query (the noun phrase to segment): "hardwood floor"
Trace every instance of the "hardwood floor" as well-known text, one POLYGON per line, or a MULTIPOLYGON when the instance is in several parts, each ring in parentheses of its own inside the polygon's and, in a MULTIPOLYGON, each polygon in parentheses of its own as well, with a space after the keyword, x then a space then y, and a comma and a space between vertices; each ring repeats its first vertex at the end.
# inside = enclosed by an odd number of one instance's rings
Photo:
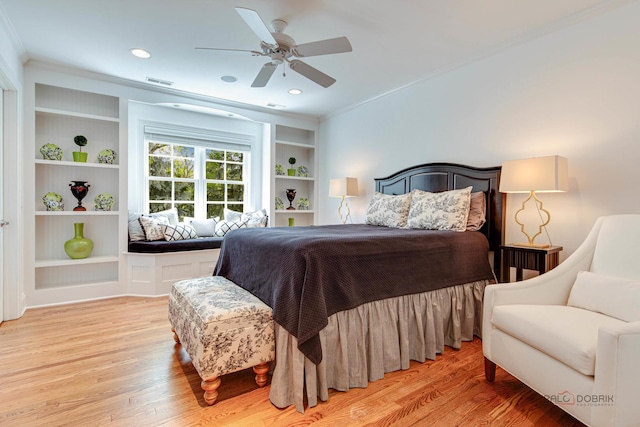
POLYGON ((179 345, 175 345, 167 318, 167 297, 151 298, 122 297, 106 300, 28 310, 21 319, 4 322, 0 328, 0 425, 5 426, 184 426, 191 425, 254 426, 480 426, 583 426, 574 419, 499 368, 493 384, 485 382, 481 342, 477 339, 458 350, 447 349, 437 360, 421 364, 412 362, 410 369, 387 374, 383 380, 372 383, 365 389, 353 389, 348 392, 331 392, 329 400, 300 414, 292 407, 282 410, 276 408, 268 401, 269 386, 257 390, 252 370, 248 370, 223 377, 218 403, 210 407, 204 404, 199 378, 188 357, 179 345))

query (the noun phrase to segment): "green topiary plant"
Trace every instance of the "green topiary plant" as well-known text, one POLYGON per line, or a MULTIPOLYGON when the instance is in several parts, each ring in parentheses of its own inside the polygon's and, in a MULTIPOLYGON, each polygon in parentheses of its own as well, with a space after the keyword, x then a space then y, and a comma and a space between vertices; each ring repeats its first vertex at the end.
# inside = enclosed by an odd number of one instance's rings
POLYGON ((74 143, 81 148, 79 152, 74 151, 72 154, 73 154, 73 158, 75 162, 86 162, 87 157, 87 153, 86 152, 82 152, 82 147, 86 146, 88 141, 86 137, 82 135, 78 135, 74 137, 74 143))
POLYGON ((296 169, 293 167, 296 162, 296 158, 294 157, 290 157, 288 160, 290 167, 287 171, 288 175, 291 176, 295 176, 296 174, 296 169))

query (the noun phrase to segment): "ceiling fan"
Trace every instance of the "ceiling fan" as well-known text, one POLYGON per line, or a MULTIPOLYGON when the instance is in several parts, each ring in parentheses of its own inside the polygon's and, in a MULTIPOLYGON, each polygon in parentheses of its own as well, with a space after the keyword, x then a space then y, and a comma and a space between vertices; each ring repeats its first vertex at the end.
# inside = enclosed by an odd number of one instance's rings
POLYGON ((261 41, 261 51, 250 50, 197 47, 195 49, 210 50, 251 52, 254 56, 263 56, 268 57, 272 60, 264 65, 252 83, 251 87, 265 87, 278 66, 287 63, 291 69, 325 88, 335 83, 335 79, 300 60, 291 58, 298 58, 347 52, 352 52, 350 41, 345 37, 341 37, 296 45, 293 38, 283 33, 288 23, 279 19, 272 20, 273 32, 269 30, 255 10, 239 7, 235 8, 245 22, 261 41))

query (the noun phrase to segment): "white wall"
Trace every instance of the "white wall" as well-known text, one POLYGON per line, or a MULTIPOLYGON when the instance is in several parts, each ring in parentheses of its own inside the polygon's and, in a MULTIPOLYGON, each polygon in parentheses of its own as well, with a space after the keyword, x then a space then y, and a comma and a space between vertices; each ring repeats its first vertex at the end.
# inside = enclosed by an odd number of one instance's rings
MULTIPOLYGON (((467 164, 482 167, 500 165, 504 160, 557 154, 569 158, 570 189, 568 193, 539 195, 553 215, 549 230, 554 244, 564 246, 563 259, 580 244, 598 216, 617 213, 640 212, 640 199, 637 192, 640 172, 640 3, 636 2, 416 84, 322 121, 320 126, 321 170, 320 195, 328 194, 328 179, 341 176, 354 176, 359 178, 361 197, 350 199, 355 222, 362 222, 374 188, 373 178, 386 176, 404 168, 423 163, 441 161, 467 164)), ((521 240, 512 218, 524 196, 510 194, 508 201, 506 242, 521 240)), ((338 199, 322 198, 319 223, 336 223, 338 199)))

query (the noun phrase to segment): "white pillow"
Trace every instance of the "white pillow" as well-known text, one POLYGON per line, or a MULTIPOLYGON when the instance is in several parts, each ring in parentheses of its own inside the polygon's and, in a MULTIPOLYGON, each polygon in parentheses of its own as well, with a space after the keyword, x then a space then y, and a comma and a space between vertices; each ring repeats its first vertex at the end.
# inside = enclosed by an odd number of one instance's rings
POLYGON ((167 210, 151 213, 148 215, 151 217, 164 217, 168 218, 169 224, 172 225, 177 225, 179 222, 179 220, 177 208, 172 208, 167 210))
POLYGON ((179 240, 194 239, 198 237, 196 230, 191 225, 187 224, 179 224, 177 225, 161 225, 162 230, 166 241, 174 241, 179 240))
POLYGON ((601 275, 586 271, 580 271, 571 291, 567 305, 601 313, 628 322, 640 321, 640 280, 627 279, 601 275))
POLYGON ((461 231, 465 231, 467 227, 467 223, 470 205, 471 186, 464 189, 459 189, 435 193, 427 192, 415 189, 412 192, 411 203, 408 216, 407 223, 408 228, 419 229, 461 231))
POLYGON ((388 195, 376 192, 373 197, 368 207, 365 220, 366 224, 399 228, 406 228, 408 215, 412 197, 411 193, 400 195, 388 195))
POLYGON ((144 241, 146 238, 144 232, 138 219, 144 214, 128 210, 128 229, 129 239, 132 241, 144 241))
POLYGON ((241 228, 247 228, 248 221, 226 221, 222 220, 216 224, 216 228, 215 235, 218 237, 223 237, 230 231, 241 228))
POLYGON ((225 208, 224 210, 225 222, 232 222, 247 221, 247 227, 266 227, 268 220, 266 209, 256 210, 258 211, 246 212, 242 213, 230 210, 225 208))
POLYGON ((240 220, 242 216, 242 213, 240 212, 233 211, 226 208, 224 208, 224 221, 231 222, 240 220))
POLYGON ((189 221, 184 221, 192 226, 199 237, 214 237, 216 225, 219 219, 218 217, 214 218, 210 218, 205 220, 200 220, 192 219, 189 221))
POLYGON ((140 216, 138 219, 145 236, 145 240, 150 241, 163 240, 165 239, 164 234, 162 229, 162 225, 169 225, 169 221, 167 217, 161 216, 150 217, 144 216, 140 216))

